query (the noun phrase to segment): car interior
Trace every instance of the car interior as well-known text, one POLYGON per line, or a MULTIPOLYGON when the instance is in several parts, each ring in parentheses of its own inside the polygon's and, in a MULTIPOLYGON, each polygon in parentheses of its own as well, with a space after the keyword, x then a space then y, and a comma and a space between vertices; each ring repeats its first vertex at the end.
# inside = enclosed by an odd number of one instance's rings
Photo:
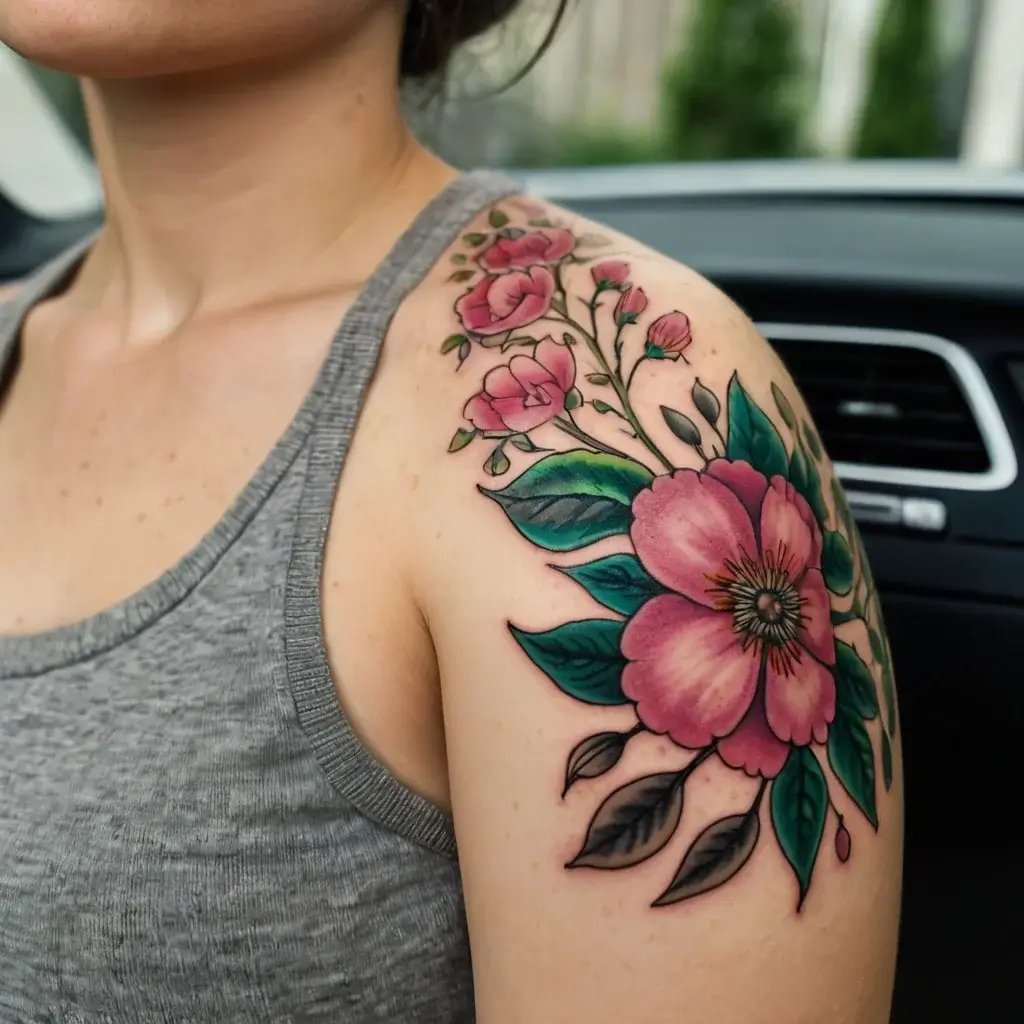
MULTIPOLYGON (((1021 865, 1024 849, 1012 783, 1024 718, 1020 655, 1024 653, 1024 485, 1018 469, 1024 446, 1024 175, 974 176, 960 169, 876 165, 774 165, 584 169, 521 175, 529 190, 630 234, 703 272, 742 306, 780 353, 804 393, 850 497, 882 595, 899 687, 907 806, 903 917, 893 1021, 1013 1019, 1022 1002, 1015 972, 1024 950, 1018 909, 1024 905, 1021 865)), ((93 228, 99 216, 58 223, 28 216, 0 197, 0 283, 23 275, 93 228)))

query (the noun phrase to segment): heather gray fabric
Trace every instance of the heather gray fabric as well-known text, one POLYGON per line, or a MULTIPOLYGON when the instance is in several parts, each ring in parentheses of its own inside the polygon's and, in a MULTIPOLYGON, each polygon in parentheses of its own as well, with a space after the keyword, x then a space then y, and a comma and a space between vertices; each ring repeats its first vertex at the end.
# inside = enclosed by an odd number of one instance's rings
MULTIPOLYGON (((505 178, 476 173, 457 180, 424 211, 366 287, 338 330, 317 381, 282 439, 214 530, 166 574, 128 600, 79 624, 27 637, 0 637, 0 1023, 5 1024, 253 1024, 257 1022, 468 1022, 474 1018, 470 960, 451 820, 398 782, 359 743, 338 708, 326 660, 318 594, 327 521, 352 428, 391 316, 473 214, 515 189, 505 178)), ((14 303, 0 309, 0 366, 14 364, 19 323, 28 307, 66 282, 85 245, 43 268, 14 303)))

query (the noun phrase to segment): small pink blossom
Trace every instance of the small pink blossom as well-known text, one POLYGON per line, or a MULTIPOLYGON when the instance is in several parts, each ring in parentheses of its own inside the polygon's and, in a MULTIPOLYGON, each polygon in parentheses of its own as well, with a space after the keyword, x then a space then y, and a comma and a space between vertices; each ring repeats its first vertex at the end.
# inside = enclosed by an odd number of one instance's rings
POLYGON ((525 269, 538 264, 551 264, 559 261, 572 251, 575 245, 575 238, 570 231, 557 227, 528 232, 515 237, 500 237, 480 255, 479 262, 487 271, 500 272, 516 269, 525 269))
POLYGON ((648 344, 657 348, 667 355, 680 355, 692 343, 692 331, 689 318, 686 314, 679 311, 674 311, 663 315, 655 320, 649 327, 647 337, 648 344))
POLYGON ((652 732, 665 734, 682 747, 701 748, 716 740, 723 761, 752 775, 777 776, 791 747, 825 741, 835 713, 834 647, 829 600, 820 567, 822 544, 821 532, 805 499, 781 475, 768 480, 746 462, 716 459, 703 471, 686 469, 658 478, 634 500, 631 536, 636 553, 650 575, 672 592, 649 599, 626 625, 621 649, 628 662, 622 677, 624 693, 637 703, 637 716, 652 732))
POLYGON ((615 321, 618 326, 635 323, 639 315, 646 309, 648 302, 646 294, 641 287, 631 286, 623 291, 616 305, 614 313, 615 321))
POLYGON ((627 262, 619 260, 611 259, 597 263, 593 266, 591 272, 595 285, 601 289, 618 289, 627 284, 631 268, 627 262))
POLYGON ((484 276, 456 302, 455 310, 467 332, 481 335, 495 335, 525 326, 545 315, 549 310, 556 286, 554 277, 546 267, 534 266, 528 271, 517 271, 496 276, 484 276))
POLYGON ((575 361, 571 349, 547 336, 536 345, 532 356, 521 354, 513 356, 509 363, 490 370, 484 378, 482 391, 470 399, 463 413, 477 430, 526 432, 548 421, 565 410, 567 393, 574 387, 576 370, 575 361))

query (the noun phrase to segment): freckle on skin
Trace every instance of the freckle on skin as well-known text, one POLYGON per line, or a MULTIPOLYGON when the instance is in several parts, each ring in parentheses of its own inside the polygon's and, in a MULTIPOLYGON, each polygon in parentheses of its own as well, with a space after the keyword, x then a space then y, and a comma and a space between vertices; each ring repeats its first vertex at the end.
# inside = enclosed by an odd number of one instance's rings
POLYGON ((69 492, 67 488, 61 488, 59 493, 61 498, 66 498, 69 496, 69 492))
POLYGON ((513 809, 514 811, 518 811, 520 809, 520 805, 518 800, 517 800, 513 802, 513 809))
POLYGON ((102 496, 98 496, 95 500, 96 507, 102 507, 104 503, 104 500, 102 496))
POLYGON ((178 456, 176 451, 170 451, 167 455, 167 461, 171 463, 175 462, 177 460, 178 456))
POLYGON ((412 478, 411 485, 411 490, 415 490, 419 487, 420 480, 419 476, 414 474, 412 478))
POLYGON ((81 471, 87 471, 91 468, 91 464, 88 460, 84 460, 79 463, 78 468, 81 471))
POLYGON ((148 517, 145 512, 139 512, 136 517, 136 522, 140 524, 145 523, 148 517))

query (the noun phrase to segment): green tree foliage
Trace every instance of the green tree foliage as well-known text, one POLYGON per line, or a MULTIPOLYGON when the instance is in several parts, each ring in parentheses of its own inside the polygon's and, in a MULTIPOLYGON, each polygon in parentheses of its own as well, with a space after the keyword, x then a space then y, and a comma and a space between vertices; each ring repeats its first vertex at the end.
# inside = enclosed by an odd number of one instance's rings
POLYGON ((917 158, 939 155, 942 151, 942 136, 938 112, 938 95, 940 75, 935 5, 933 0, 888 0, 879 23, 871 57, 870 81, 861 117, 855 150, 857 156, 865 158, 917 158))
POLYGON ((700 0, 685 48, 670 65, 664 81, 663 106, 666 156, 684 160, 724 160, 754 158, 780 158, 800 155, 806 84, 798 15, 791 0, 700 0))

